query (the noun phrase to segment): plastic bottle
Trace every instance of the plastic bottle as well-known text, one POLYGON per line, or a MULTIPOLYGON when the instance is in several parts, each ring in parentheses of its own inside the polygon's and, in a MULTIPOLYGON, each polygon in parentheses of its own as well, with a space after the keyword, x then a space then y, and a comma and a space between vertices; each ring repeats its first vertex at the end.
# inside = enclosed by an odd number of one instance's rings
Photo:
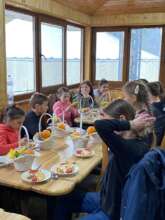
POLYGON ((7 79, 7 90, 8 100, 8 104, 13 104, 14 100, 14 92, 13 83, 13 79, 11 74, 8 74, 7 79))

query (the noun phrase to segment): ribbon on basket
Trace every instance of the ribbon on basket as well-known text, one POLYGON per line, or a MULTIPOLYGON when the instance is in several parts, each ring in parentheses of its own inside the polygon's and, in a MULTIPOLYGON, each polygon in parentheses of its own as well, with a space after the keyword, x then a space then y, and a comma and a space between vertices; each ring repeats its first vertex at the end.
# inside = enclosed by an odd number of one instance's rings
MULTIPOLYGON (((21 139, 21 130, 23 129, 24 130, 26 135, 28 147, 29 145, 30 140, 28 131, 26 127, 22 125, 19 130, 19 141, 21 139)), ((20 143, 21 142, 19 142, 19 143, 20 143)))
MULTIPOLYGON (((81 97, 80 100, 79 104, 80 110, 79 108, 80 118, 80 131, 82 131, 83 123, 83 113, 85 112, 82 111, 83 107, 82 109, 83 105, 83 103, 82 102, 84 98, 85 97, 81 97)), ((89 107, 92 109, 94 106, 94 101, 92 97, 92 96, 89 95, 88 97, 90 101, 91 99, 91 103, 89 107)))
MULTIPOLYGON (((54 126, 53 119, 52 115, 48 113, 43 113, 40 118, 39 121, 39 132, 41 132, 42 128, 42 123, 41 125, 43 117, 47 115, 48 117, 49 115, 50 119, 47 119, 52 121, 52 128, 54 126)), ((48 122, 49 121, 47 121, 47 122, 48 122)))

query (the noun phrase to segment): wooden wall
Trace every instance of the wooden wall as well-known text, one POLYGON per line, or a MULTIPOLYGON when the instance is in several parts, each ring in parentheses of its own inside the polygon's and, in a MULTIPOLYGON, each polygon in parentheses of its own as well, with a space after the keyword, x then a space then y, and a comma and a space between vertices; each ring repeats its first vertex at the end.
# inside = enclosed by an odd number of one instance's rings
MULTIPOLYGON (((84 25, 85 29, 85 54, 84 59, 85 79, 91 79, 91 26, 127 26, 134 25, 132 26, 139 25, 159 25, 165 24, 165 13, 156 13, 134 14, 117 15, 99 16, 93 16, 93 17, 69 8, 54 1, 48 0, 0 0, 0 107, 5 105, 7 100, 6 91, 6 74, 5 49, 4 47, 5 43, 4 20, 4 4, 6 4, 25 9, 35 12, 49 15, 61 18, 70 21, 80 24, 84 25)), ((27 107, 27 102, 25 102, 25 110, 27 107)))
POLYGON ((4 0, 0 0, 0 108, 1 108, 5 105, 6 105, 7 100, 6 89, 6 69, 5 52, 5 39, 4 22, 4 0))
POLYGON ((164 25, 165 23, 165 13, 146 13, 142 14, 123 14, 119 15, 103 16, 95 16, 91 18, 91 26, 128 26, 147 25, 164 25))
POLYGON ((86 25, 90 25, 90 23, 91 17, 85 14, 74 10, 58 3, 54 1, 50 0, 5 0, 5 3, 10 5, 26 9, 34 12, 41 13, 53 16, 60 18, 65 19, 69 21, 73 21, 76 23, 86 25))

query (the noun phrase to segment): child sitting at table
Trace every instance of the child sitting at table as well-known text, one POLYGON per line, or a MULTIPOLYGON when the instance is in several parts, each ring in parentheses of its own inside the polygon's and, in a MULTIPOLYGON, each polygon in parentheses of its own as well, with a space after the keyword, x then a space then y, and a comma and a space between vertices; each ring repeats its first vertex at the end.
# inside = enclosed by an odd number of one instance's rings
POLYGON ((67 122, 68 125, 72 126, 75 118, 78 117, 79 114, 77 109, 74 107, 74 103, 72 104, 70 100, 71 98, 71 94, 70 96, 69 89, 66 87, 62 87, 58 89, 57 94, 59 101, 55 102, 53 106, 53 111, 56 116, 67 122))
POLYGON ((95 126, 98 133, 102 139, 110 149, 110 158, 109 163, 103 177, 101 187, 101 192, 83 192, 75 191, 69 195, 57 198, 56 199, 55 208, 52 201, 50 201, 49 206, 49 213, 52 219, 69 220, 71 219, 71 214, 74 212, 84 212, 89 214, 79 219, 86 220, 91 220, 95 219, 104 220, 120 220, 120 210, 122 191, 124 184, 125 178, 129 171, 131 167, 139 161, 150 149, 150 145, 146 143, 143 137, 142 130, 145 135, 145 130, 147 126, 152 127, 153 122, 154 118, 148 114, 142 114, 135 118, 135 112, 133 108, 130 104, 123 100, 119 99, 114 101, 102 111, 102 120, 98 120, 95 122, 95 126))
POLYGON ((86 80, 87 81, 83 81, 80 85, 80 86, 78 94, 76 94, 73 98, 73 102, 78 103, 76 104, 80 105, 80 100, 81 102, 81 108, 89 108, 93 106, 94 104, 94 96, 93 89, 92 85, 90 81, 86 80))
POLYGON ((94 90, 94 94, 96 102, 98 105, 99 106, 104 107, 104 105, 109 104, 111 101, 111 97, 109 87, 109 83, 106 79, 102 79, 99 83, 99 88, 94 90))
MULTIPOLYGON (((47 96, 41 93, 35 93, 31 96, 30 101, 31 110, 26 114, 24 125, 27 129, 29 134, 29 138, 32 139, 35 133, 39 131, 39 121, 42 114, 47 112, 48 108, 48 100, 47 96)), ((41 126, 43 131, 45 128, 46 130, 46 126, 42 120, 41 126)), ((22 133, 22 137, 24 134, 25 133, 22 133)))
POLYGON ((13 149, 19 146, 22 146, 26 144, 27 142, 26 138, 23 138, 19 140, 19 130, 25 118, 25 114, 23 110, 13 105, 6 108, 2 116, 2 122, 0 125, 0 155, 7 154, 11 148, 12 149, 13 149))

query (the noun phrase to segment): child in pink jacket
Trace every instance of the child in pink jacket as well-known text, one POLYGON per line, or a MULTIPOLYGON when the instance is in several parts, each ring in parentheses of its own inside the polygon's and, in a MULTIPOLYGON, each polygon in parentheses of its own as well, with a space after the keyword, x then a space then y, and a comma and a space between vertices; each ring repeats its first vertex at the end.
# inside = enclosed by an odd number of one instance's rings
POLYGON ((59 100, 60 101, 55 102, 55 104, 53 106, 53 111, 56 116, 61 118, 62 120, 63 118, 63 111, 64 113, 64 120, 68 125, 72 126, 75 118, 78 117, 79 114, 77 109, 74 107, 70 100, 71 96, 69 92, 68 88, 64 87, 62 87, 58 89, 57 93, 59 100))

